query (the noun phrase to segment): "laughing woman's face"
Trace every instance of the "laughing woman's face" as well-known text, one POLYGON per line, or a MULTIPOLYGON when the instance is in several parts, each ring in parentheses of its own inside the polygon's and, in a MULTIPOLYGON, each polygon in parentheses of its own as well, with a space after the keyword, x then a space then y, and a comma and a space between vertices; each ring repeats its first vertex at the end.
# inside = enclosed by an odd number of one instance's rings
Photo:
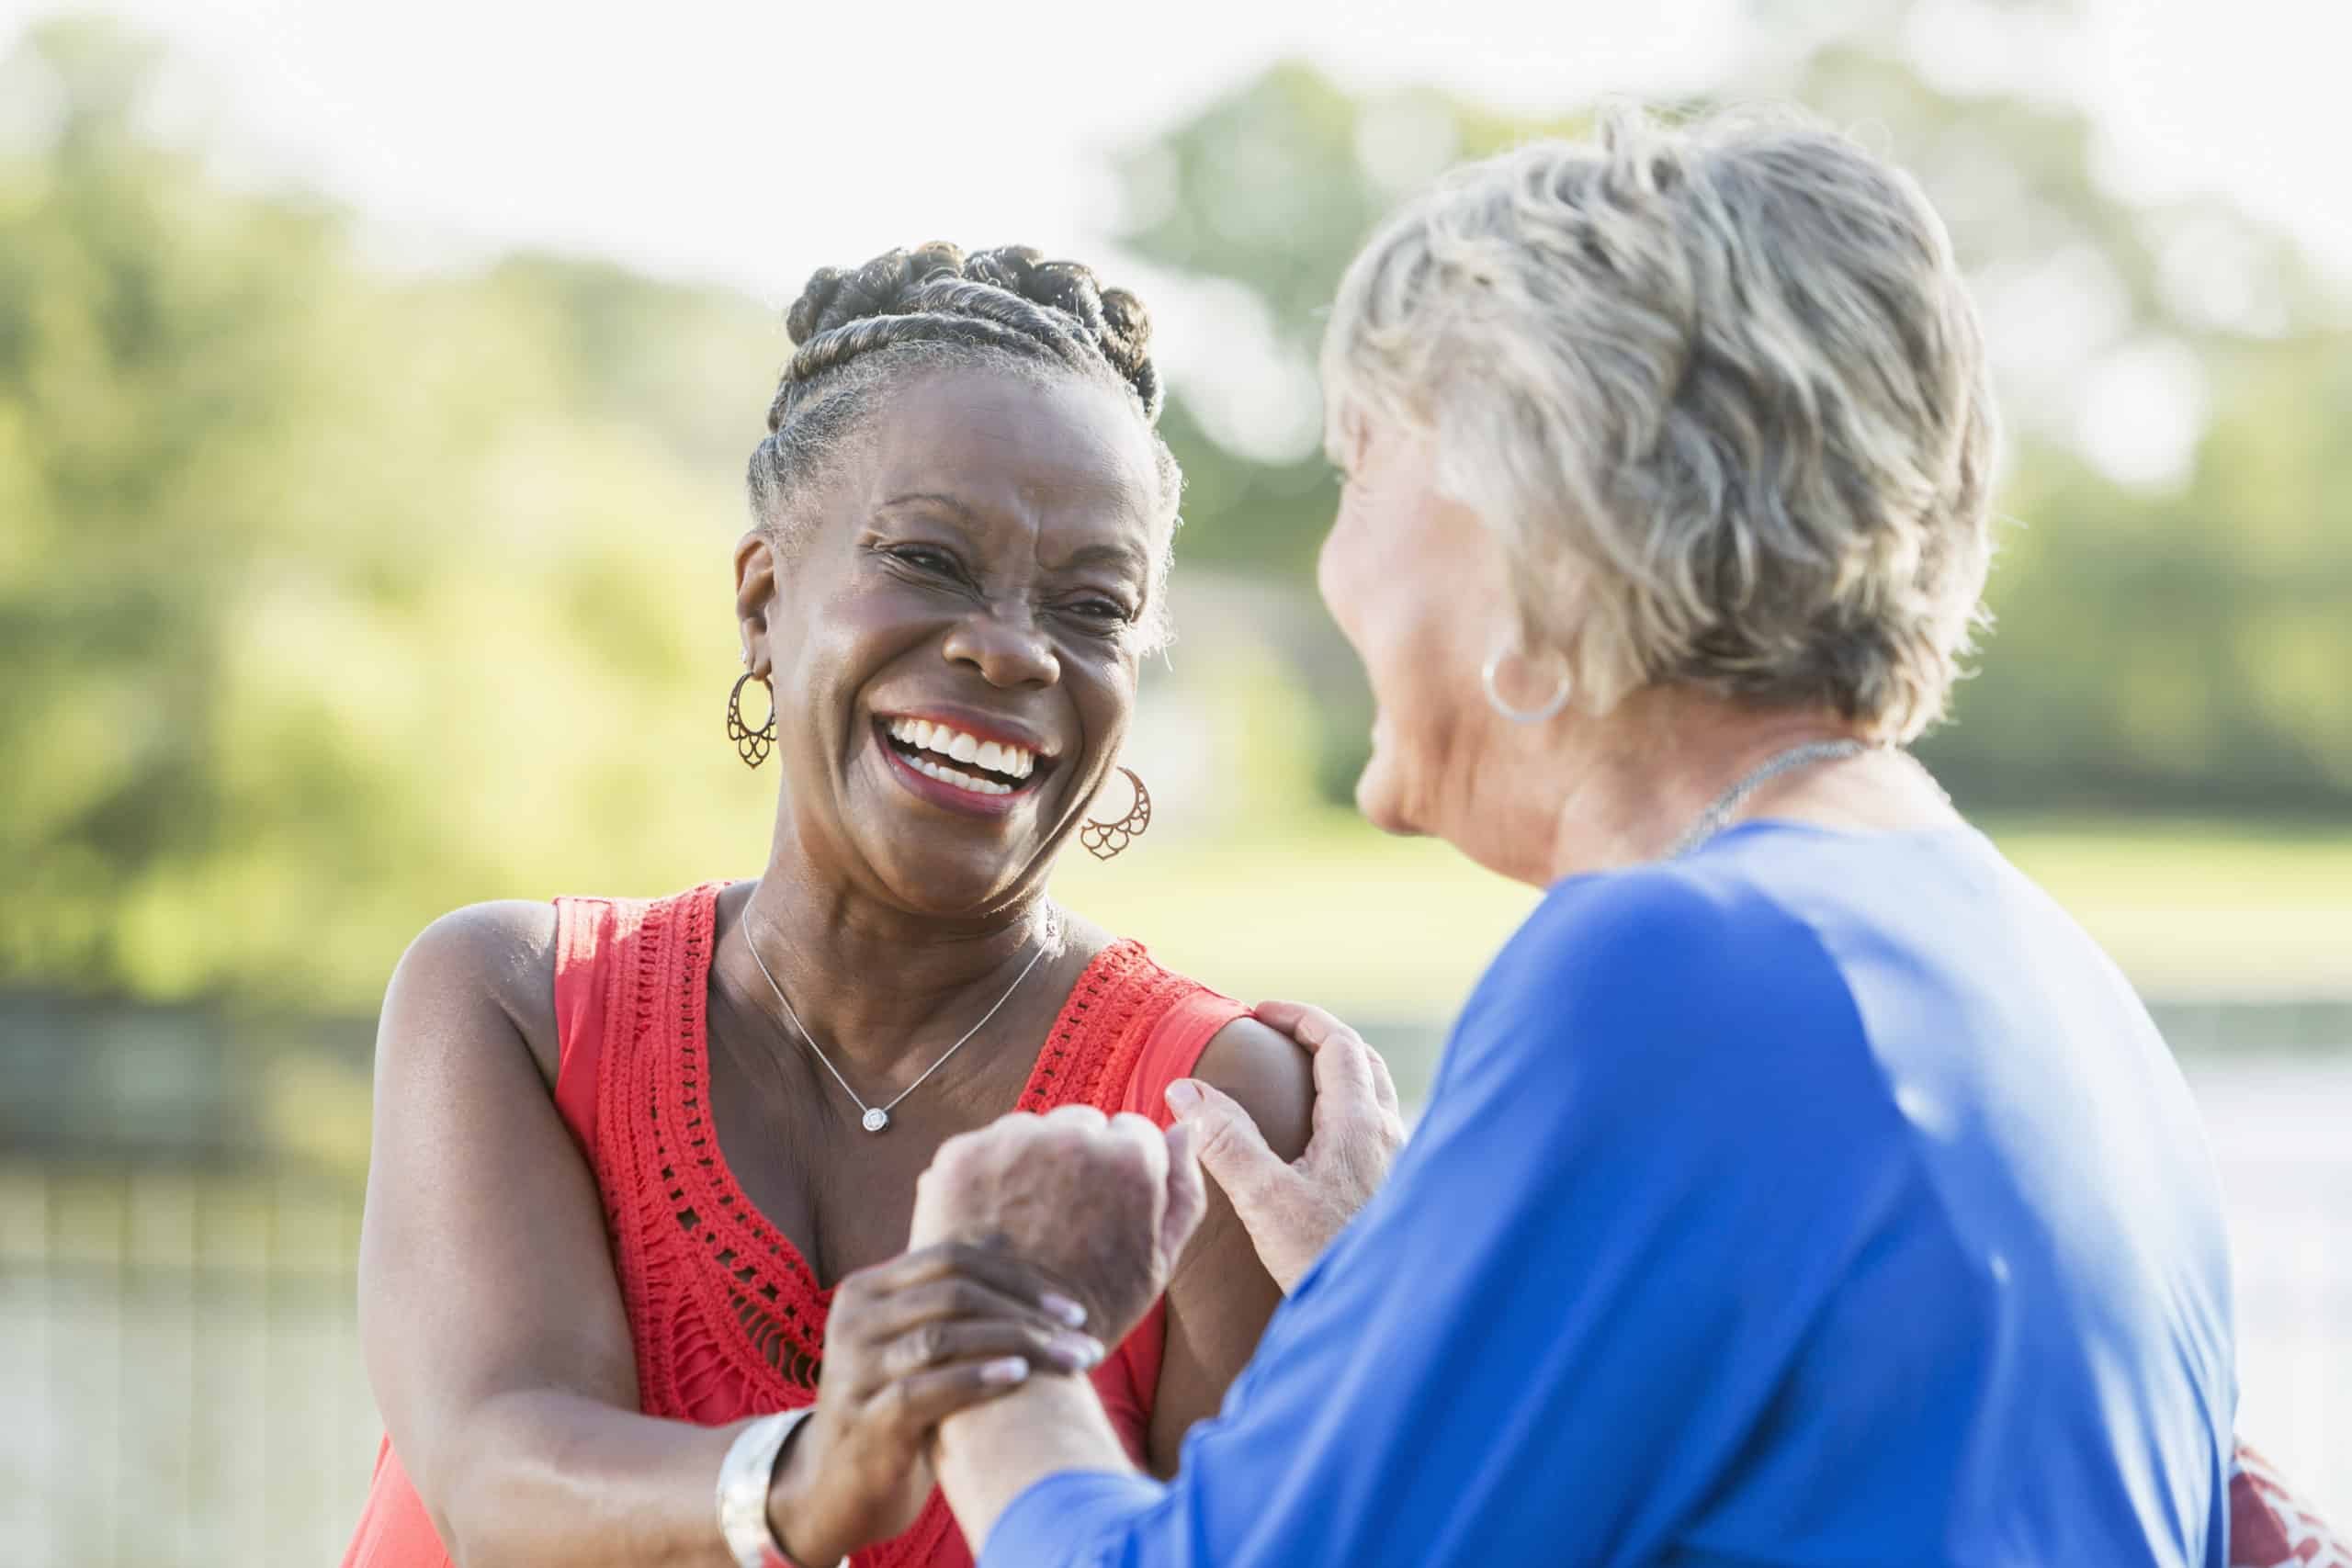
POLYGON ((930 914, 985 913, 1039 886, 1117 758, 1132 713, 1161 510, 1155 444, 1119 391, 1074 378, 1037 382, 979 369, 936 373, 892 390, 803 503, 809 514, 783 549, 755 534, 738 549, 739 609, 755 664, 771 666, 787 818, 808 854, 900 908, 930 914))
POLYGON ((1376 704, 1370 758, 1356 787, 1359 809, 1384 831, 1441 835, 1490 865, 1495 863, 1479 833, 1479 762, 1490 750, 1498 723, 1479 697, 1478 671, 1495 634, 1497 606, 1508 603, 1509 570, 1493 535, 1469 509, 1440 493, 1433 448, 1427 438, 1390 427, 1363 430, 1346 457, 1340 506, 1318 558, 1318 587, 1335 621, 1363 662, 1376 704))

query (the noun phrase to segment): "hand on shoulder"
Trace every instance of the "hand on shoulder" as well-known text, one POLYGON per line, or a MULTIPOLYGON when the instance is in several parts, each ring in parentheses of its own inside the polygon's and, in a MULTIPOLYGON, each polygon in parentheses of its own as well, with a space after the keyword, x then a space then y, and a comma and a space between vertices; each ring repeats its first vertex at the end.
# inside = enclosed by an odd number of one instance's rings
POLYGON ((1214 1089, 1238 1109, 1271 1153, 1284 1161, 1297 1158, 1306 1148, 1312 1132, 1315 1088, 1312 1051, 1254 1014, 1238 1018, 1218 1032, 1202 1051, 1190 1079, 1214 1089))
POLYGON ((1195 1077, 1171 1087, 1169 1098, 1182 1124, 1195 1130, 1202 1166, 1233 1206, 1266 1269, 1285 1293, 1377 1190, 1405 1134, 1397 1098, 1385 1065, 1351 1028, 1323 1010, 1298 1003, 1268 1002, 1219 1035, 1202 1057, 1195 1077))

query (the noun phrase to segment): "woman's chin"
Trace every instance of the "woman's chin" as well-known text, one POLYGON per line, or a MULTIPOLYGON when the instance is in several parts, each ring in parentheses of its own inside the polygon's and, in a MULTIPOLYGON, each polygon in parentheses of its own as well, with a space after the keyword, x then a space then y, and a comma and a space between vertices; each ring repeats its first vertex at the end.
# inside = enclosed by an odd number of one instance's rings
POLYGON ((1420 836, 1424 830, 1412 818, 1405 805, 1406 795, 1396 769, 1377 746, 1356 783, 1354 799, 1360 814, 1375 829, 1396 836, 1420 836))
POLYGON ((921 863, 908 863, 900 857, 892 856, 875 864, 878 877, 897 903, 914 915, 944 921, 961 921, 1003 908, 1021 880, 1023 868, 1004 863, 1001 859, 950 854, 924 857, 921 863))

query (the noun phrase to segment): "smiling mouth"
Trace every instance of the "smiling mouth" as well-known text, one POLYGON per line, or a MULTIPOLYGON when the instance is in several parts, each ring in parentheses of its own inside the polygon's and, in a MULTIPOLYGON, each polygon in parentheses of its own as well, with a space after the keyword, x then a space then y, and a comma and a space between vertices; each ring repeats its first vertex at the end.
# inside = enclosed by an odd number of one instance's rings
POLYGON ((1004 796, 1024 793, 1041 778, 1047 762, 1025 748, 982 739, 945 724, 913 718, 876 719, 876 730, 884 745, 910 769, 946 786, 978 796, 1004 796))

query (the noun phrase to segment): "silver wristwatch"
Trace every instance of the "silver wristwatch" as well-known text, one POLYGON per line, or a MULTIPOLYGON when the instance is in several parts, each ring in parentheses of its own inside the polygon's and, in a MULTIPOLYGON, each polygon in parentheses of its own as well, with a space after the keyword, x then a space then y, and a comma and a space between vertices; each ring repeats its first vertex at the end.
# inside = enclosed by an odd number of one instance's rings
POLYGON ((733 1440, 721 1464, 716 1493, 719 1527, 737 1568, 763 1568, 773 1552, 775 1560, 792 1563, 769 1525, 768 1499, 778 1458, 796 1428, 813 1413, 813 1406, 766 1416, 748 1425, 733 1440))

